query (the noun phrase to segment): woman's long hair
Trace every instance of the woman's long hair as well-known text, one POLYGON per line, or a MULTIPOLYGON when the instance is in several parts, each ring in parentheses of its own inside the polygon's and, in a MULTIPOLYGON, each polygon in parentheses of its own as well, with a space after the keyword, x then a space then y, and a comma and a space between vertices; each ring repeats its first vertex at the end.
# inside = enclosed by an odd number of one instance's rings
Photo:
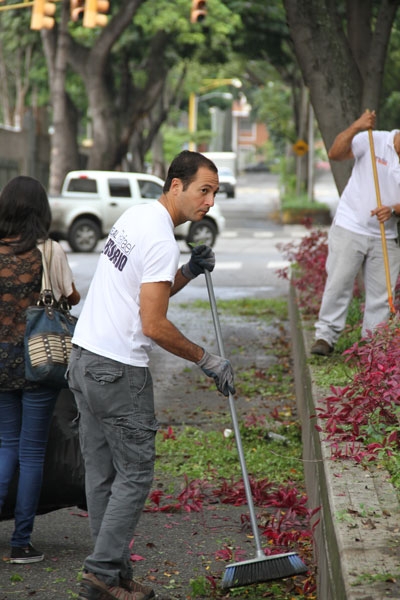
POLYGON ((8 182, 2 190, 0 196, 0 240, 11 238, 13 248, 17 254, 25 252, 36 246, 38 242, 47 239, 51 221, 51 211, 46 191, 39 181, 29 176, 17 176, 8 182))

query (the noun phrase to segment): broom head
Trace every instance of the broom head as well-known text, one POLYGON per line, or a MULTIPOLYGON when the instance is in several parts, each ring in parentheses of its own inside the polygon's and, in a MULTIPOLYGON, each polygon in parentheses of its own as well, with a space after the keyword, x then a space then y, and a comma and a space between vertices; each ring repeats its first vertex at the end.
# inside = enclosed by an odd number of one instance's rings
POLYGON ((297 554, 293 552, 292 553, 280 554, 238 562, 227 566, 222 581, 222 588, 228 588, 244 586, 268 581, 277 579, 281 579, 305 573, 309 570, 297 554))

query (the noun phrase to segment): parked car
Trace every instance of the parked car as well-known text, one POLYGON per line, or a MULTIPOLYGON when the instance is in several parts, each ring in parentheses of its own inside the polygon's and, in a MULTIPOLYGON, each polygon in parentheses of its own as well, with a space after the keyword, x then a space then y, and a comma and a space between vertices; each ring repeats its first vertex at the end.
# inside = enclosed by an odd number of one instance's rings
POLYGON ((260 161, 260 162, 252 164, 248 164, 244 169, 245 173, 262 172, 269 172, 270 170, 270 164, 265 161, 260 161))
POLYGON ((236 195, 236 187, 237 181, 232 170, 228 167, 222 167, 218 167, 219 185, 219 192, 225 193, 228 198, 234 198, 236 195))
MULTIPOLYGON (((107 236, 110 229, 119 216, 128 208, 135 204, 154 202, 161 196, 164 182, 159 178, 149 174, 107 171, 81 170, 68 173, 63 184, 61 196, 49 198, 52 214, 50 233, 54 239, 66 239, 74 252, 92 252, 96 247, 99 240, 107 236)), ((175 237, 185 241, 187 245, 200 242, 213 246, 219 233, 224 229, 225 219, 216 203, 201 221, 184 223, 175 228, 175 237)))
POLYGON ((269 173, 267 172, 278 173, 279 171, 280 160, 279 156, 274 158, 271 158, 267 160, 262 160, 255 163, 247 164, 244 168, 245 173, 269 173))

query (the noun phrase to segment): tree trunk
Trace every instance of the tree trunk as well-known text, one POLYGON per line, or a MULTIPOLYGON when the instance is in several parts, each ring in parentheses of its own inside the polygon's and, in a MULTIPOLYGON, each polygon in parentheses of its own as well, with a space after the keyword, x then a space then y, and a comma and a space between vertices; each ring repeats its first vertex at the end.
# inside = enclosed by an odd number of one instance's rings
POLYGON ((69 11, 69 0, 63 0, 61 7, 61 17, 58 31, 41 31, 42 41, 48 67, 49 79, 53 112, 53 133, 51 137, 51 151, 49 184, 48 189, 50 195, 56 195, 60 192, 63 181, 67 172, 79 167, 79 152, 77 142, 77 116, 76 111, 65 90, 65 85, 69 37, 68 33, 69 11))
POLYGON ((124 0, 119 10, 100 34, 93 46, 86 53, 82 53, 82 46, 71 39, 70 44, 69 60, 73 68, 83 79, 89 102, 89 115, 92 124, 93 144, 89 156, 88 169, 113 169, 120 161, 118 154, 119 145, 124 117, 123 111, 117 107, 121 96, 110 84, 110 70, 108 62, 110 58, 111 49, 120 36, 130 25, 134 15, 144 0, 124 0))
MULTIPOLYGON (((372 17, 370 0, 347 0, 348 12, 348 36, 343 30, 337 2, 314 0, 283 0, 296 55, 306 84, 309 89, 311 101, 326 148, 329 149, 336 135, 353 122, 366 108, 377 109, 381 92, 383 71, 391 28, 400 0, 382 0, 376 22, 372 17), (374 21, 375 28, 371 29, 374 21)), ((341 193, 348 179, 352 165, 346 161, 332 164, 332 170, 339 193, 341 193)))

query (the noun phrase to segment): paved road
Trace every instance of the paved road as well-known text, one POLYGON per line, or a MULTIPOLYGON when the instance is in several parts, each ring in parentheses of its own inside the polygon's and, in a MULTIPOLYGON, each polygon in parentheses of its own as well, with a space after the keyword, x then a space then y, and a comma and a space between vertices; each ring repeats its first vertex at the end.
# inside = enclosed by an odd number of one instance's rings
MULTIPOLYGON (((223 195, 218 195, 217 200, 226 219, 225 231, 218 238, 214 249, 217 257, 217 264, 213 276, 217 294, 221 298, 233 298, 245 295, 262 296, 278 296, 287 292, 287 284, 276 276, 276 270, 287 265, 276 245, 296 240, 307 233, 302 225, 282 225, 271 218, 271 214, 279 207, 279 185, 278 176, 269 173, 240 176, 238 180, 237 197, 229 200, 223 195)), ((84 298, 98 259, 97 253, 87 254, 79 254, 69 253, 69 260, 75 275, 78 288, 84 298)), ((330 172, 318 175, 315 187, 315 199, 330 203, 333 212, 337 201, 337 195, 330 172)), ((193 282, 182 291, 174 302, 206 297, 204 282, 200 279, 193 282)), ((181 242, 182 262, 188 260, 189 250, 185 243, 181 242)), ((72 311, 78 315, 82 306, 82 302, 72 311)), ((68 252, 68 243, 63 245, 68 252)), ((99 242, 98 253, 102 246, 99 242)))

